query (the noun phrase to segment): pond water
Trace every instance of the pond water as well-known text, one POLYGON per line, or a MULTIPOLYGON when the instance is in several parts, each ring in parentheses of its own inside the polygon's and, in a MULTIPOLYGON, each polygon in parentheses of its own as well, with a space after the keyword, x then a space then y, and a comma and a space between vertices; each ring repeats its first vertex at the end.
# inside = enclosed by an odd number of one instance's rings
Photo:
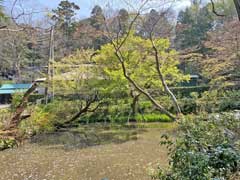
POLYGON ((37 136, 31 139, 31 141, 18 148, 0 152, 0 180, 9 180, 99 180, 103 179, 116 180, 145 180, 149 179, 148 170, 151 167, 156 167, 159 162, 161 166, 166 167, 168 163, 167 156, 167 152, 165 148, 159 145, 161 134, 166 131, 160 128, 139 129, 137 128, 131 129, 100 129, 92 128, 87 131, 85 129, 66 131, 37 136))

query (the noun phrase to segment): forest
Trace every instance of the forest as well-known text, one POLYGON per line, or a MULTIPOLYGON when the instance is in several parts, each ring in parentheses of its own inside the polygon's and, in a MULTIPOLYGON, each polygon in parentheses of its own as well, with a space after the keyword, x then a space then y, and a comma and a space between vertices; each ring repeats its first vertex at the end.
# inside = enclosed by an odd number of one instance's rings
POLYGON ((49 2, 42 0, 0 0, 0 170, 0 180, 116 180, 240 180, 240 0, 121 0, 108 1, 56 0, 49 2), (51 3, 56 4, 54 9, 51 3), (41 3, 45 3, 44 8, 41 3))

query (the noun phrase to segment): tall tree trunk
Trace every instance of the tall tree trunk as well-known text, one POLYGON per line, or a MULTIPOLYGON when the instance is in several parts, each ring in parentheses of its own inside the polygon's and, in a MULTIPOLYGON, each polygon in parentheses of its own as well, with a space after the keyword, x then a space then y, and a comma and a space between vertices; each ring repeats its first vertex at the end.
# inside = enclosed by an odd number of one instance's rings
POLYGON ((171 90, 169 88, 165 80, 161 71, 161 66, 159 60, 159 56, 157 47, 156 47, 152 38, 152 35, 151 38, 150 37, 152 43, 153 51, 154 49, 155 58, 156 68, 160 79, 166 93, 170 96, 172 100, 174 105, 177 112, 177 115, 180 115, 181 113, 181 109, 175 96, 171 90))

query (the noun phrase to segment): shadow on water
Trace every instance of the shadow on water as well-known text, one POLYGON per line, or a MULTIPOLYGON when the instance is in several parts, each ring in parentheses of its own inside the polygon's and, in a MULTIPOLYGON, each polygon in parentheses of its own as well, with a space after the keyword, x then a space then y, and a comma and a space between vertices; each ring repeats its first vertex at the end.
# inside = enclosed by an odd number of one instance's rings
POLYGON ((64 129, 60 131, 49 133, 40 134, 32 137, 30 140, 30 143, 35 143, 39 145, 48 146, 50 147, 48 148, 62 148, 66 149, 79 148, 86 148, 92 146, 102 145, 107 144, 118 144, 123 143, 129 141, 137 140, 139 135, 147 131, 146 129, 141 129, 134 127, 120 127, 100 126, 92 125, 86 126, 86 125, 78 128, 64 129))

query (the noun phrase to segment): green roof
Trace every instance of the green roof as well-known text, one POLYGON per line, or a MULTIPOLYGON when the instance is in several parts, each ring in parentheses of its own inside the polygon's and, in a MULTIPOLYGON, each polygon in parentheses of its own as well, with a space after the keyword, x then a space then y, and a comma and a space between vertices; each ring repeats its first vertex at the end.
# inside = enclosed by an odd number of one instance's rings
POLYGON ((19 92, 24 92, 28 90, 32 85, 33 84, 3 84, 0 88, 0 94, 13 94, 19 92))

